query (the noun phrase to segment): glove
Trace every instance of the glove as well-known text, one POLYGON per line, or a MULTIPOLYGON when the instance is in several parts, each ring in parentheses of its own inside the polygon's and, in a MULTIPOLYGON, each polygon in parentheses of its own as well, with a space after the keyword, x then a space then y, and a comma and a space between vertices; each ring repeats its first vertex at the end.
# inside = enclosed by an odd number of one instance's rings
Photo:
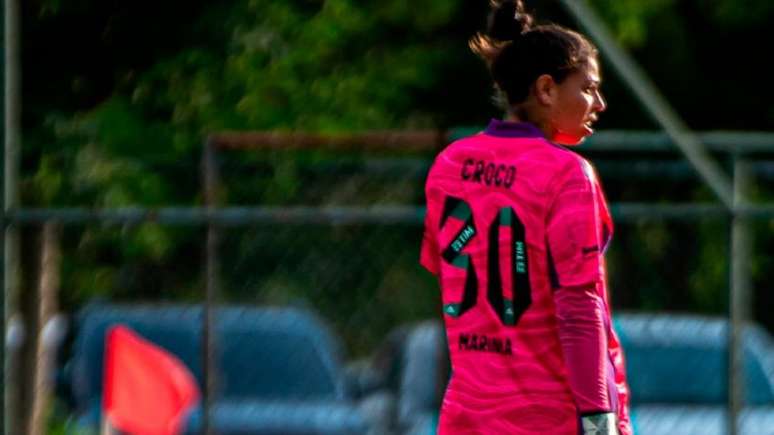
POLYGON ((584 435, 618 435, 617 420, 615 413, 598 413, 600 414, 595 414, 583 416, 581 418, 582 427, 584 435))

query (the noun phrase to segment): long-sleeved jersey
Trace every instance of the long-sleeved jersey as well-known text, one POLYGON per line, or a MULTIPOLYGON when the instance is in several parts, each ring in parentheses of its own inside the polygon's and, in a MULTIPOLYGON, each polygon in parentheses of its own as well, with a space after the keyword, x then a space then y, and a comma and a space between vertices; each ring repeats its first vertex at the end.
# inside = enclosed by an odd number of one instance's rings
POLYGON ((578 434, 580 415, 602 412, 617 413, 621 435, 631 434, 628 412, 628 396, 622 350, 611 325, 603 255, 612 234, 612 224, 601 187, 590 164, 572 151, 547 141, 534 125, 493 120, 484 132, 452 143, 438 155, 428 175, 426 186, 427 211, 420 263, 439 278, 453 374, 443 400, 439 428, 441 434, 578 434))

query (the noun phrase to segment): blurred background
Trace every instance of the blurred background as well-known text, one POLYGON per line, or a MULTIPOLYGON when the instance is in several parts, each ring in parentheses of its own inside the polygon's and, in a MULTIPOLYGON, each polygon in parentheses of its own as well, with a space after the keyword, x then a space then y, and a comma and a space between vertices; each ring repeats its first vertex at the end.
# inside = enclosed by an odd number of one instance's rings
MULTIPOLYGON (((204 398, 185 419, 188 432, 235 433, 432 433, 447 372, 437 282, 418 266, 424 178, 435 154, 451 139, 475 132, 500 114, 491 102, 492 90, 485 66, 468 49, 467 40, 485 25, 488 0, 271 0, 170 1, 29 0, 21 3, 21 129, 18 207, 39 213, 17 213, 17 252, 5 250, 17 278, 7 297, 5 433, 94 433, 101 418, 103 341, 107 326, 120 321, 178 357, 193 374, 204 398), (224 207, 229 213, 210 226, 200 206, 224 207)), ((609 103, 593 138, 577 151, 597 164, 618 227, 607 255, 613 308, 629 357, 637 433, 726 434, 728 351, 726 345, 730 305, 732 218, 602 54, 603 91, 609 103)), ((758 205, 774 197, 774 94, 767 69, 774 3, 768 0, 592 0, 586 3, 618 43, 639 65, 729 178, 746 178, 745 196, 758 205)), ((746 377, 740 427, 743 433, 774 433, 774 359, 771 273, 774 268, 774 215, 759 215, 746 223, 750 334, 744 336, 746 377)), ((538 17, 579 29, 579 21, 558 1, 525 1, 538 17)))

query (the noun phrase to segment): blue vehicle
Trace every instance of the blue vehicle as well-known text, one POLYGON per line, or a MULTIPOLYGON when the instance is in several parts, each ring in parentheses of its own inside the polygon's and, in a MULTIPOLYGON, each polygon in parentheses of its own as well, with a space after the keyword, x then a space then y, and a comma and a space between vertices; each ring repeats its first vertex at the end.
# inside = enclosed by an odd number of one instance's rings
MULTIPOLYGON (((626 353, 628 378, 632 397, 632 418, 636 433, 640 435, 665 435, 669 434, 700 435, 723 435, 728 433, 727 405, 728 389, 728 323, 726 319, 684 315, 626 313, 619 315, 613 320, 626 353)), ((743 331, 745 407, 739 417, 740 435, 774 434, 774 344, 768 333, 758 326, 750 326, 743 331)))
MULTIPOLYGON (((322 320, 308 310, 296 308, 226 307, 215 310, 216 394, 212 401, 211 424, 219 435, 386 434, 424 435, 436 433, 438 410, 450 369, 443 327, 437 320, 398 327, 369 360, 345 364, 341 343, 322 320)), ((633 424, 637 435, 722 435, 728 433, 727 408, 727 323, 726 319, 687 315, 620 313, 613 319, 626 354, 633 424)), ((202 312, 199 306, 141 306, 95 305, 87 307, 77 316, 75 344, 67 370, 73 406, 73 433, 97 433, 100 422, 104 336, 109 326, 121 323, 171 352, 184 362, 203 388, 202 312)), ((750 326, 743 333, 746 405, 739 417, 741 435, 774 434, 774 343, 768 333, 758 326, 750 326)), ((197 407, 189 416, 186 435, 201 434, 202 410, 197 407)))
MULTIPOLYGON (((216 393, 212 400, 211 425, 219 435, 263 435, 366 434, 372 429, 347 385, 340 343, 323 321, 308 311, 295 308, 276 308, 224 307, 214 311, 216 393)), ((71 427, 73 433, 98 433, 101 417, 102 382, 105 333, 111 325, 122 324, 175 355, 186 365, 203 390, 203 310, 197 306, 139 306, 93 305, 79 313, 76 323, 77 332, 72 359, 68 364, 68 375, 75 417, 71 427)), ((199 407, 191 412, 185 433, 190 435, 202 433, 202 411, 199 407)))
MULTIPOLYGON (((636 435, 724 435, 728 433, 727 408, 728 374, 727 319, 687 315, 620 313, 613 320, 625 351, 631 398, 632 421, 636 435)), ((448 373, 448 367, 435 363, 441 353, 448 359, 441 322, 427 322, 415 326, 405 334, 403 353, 400 357, 403 369, 398 389, 399 406, 403 411, 403 434, 433 434, 440 398, 435 392, 441 390, 432 380, 442 378, 439 374, 448 373)), ((739 417, 741 435, 774 434, 774 343, 768 333, 758 326, 750 326, 743 333, 745 380, 745 407, 739 417)))

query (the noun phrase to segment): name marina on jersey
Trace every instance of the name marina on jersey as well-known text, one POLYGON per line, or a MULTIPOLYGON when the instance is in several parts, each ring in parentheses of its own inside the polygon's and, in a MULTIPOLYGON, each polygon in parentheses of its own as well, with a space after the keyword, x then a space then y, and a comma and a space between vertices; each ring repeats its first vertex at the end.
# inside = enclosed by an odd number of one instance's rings
POLYGON ((499 187, 510 188, 515 181, 516 167, 511 165, 500 164, 483 160, 476 160, 469 158, 463 162, 461 173, 461 178, 466 181, 478 182, 489 186, 493 185, 499 187))
POLYGON ((503 355, 513 355, 511 340, 508 338, 504 338, 493 336, 489 336, 481 334, 469 333, 460 333, 458 340, 458 348, 461 350, 485 352, 497 353, 503 355))

